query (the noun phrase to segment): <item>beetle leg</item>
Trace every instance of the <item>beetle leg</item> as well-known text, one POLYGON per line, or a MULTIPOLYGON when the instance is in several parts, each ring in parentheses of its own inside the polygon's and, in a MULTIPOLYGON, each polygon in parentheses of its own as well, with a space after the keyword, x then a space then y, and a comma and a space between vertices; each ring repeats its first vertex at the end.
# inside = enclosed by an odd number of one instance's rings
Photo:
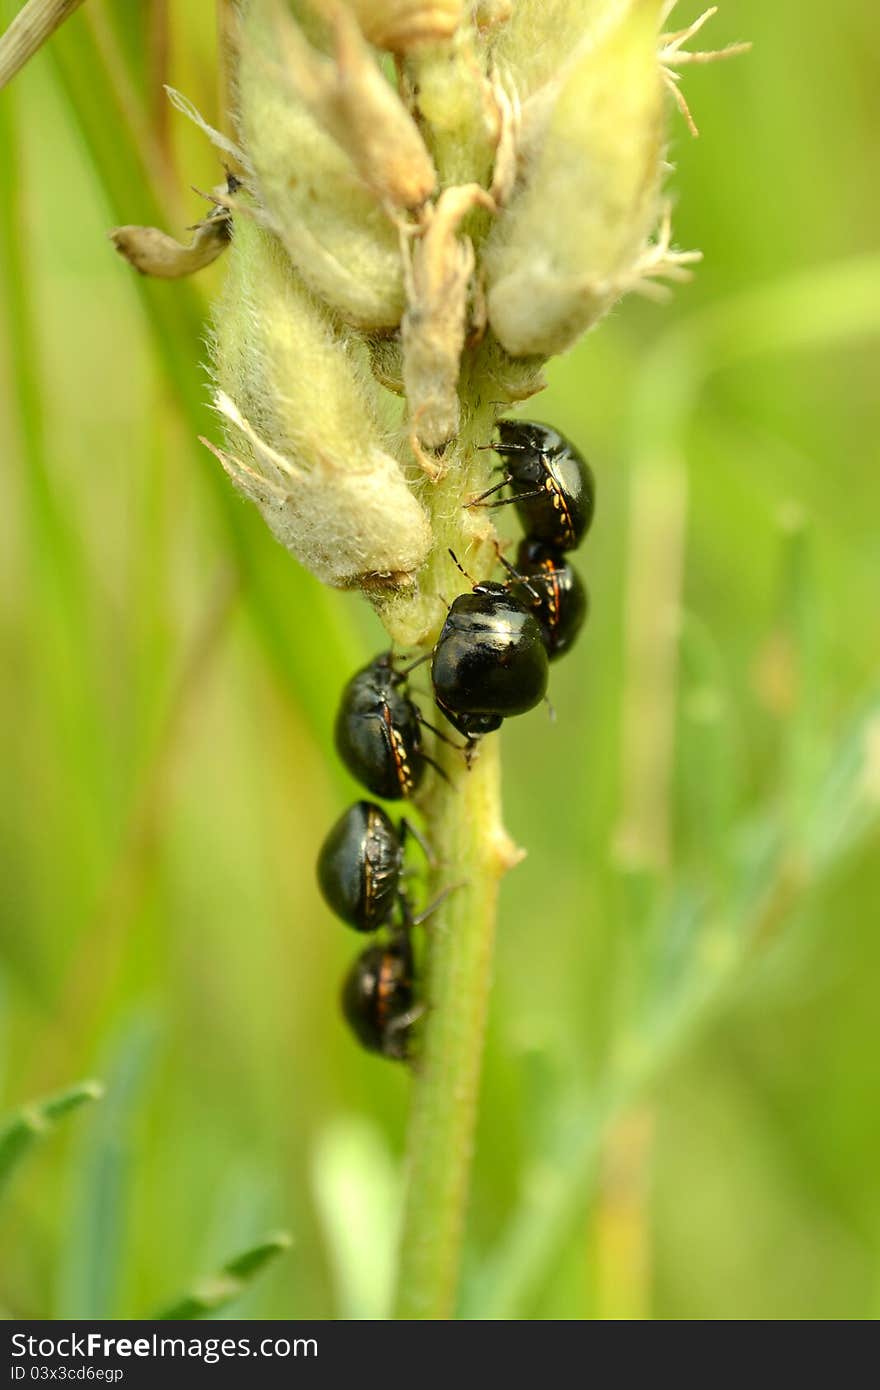
POLYGON ((419 913, 410 917, 410 925, 415 926, 422 925, 440 906, 452 893, 466 886, 466 881, 461 881, 446 888, 440 892, 428 906, 419 913))
POLYGON ((432 758, 429 755, 422 752, 422 757, 449 786, 453 786, 451 779, 443 768, 432 758))
POLYGON ((511 474, 505 474, 501 481, 491 487, 464 504, 465 508, 475 506, 483 502, 485 498, 491 496, 513 480, 511 474))
POLYGON ((478 505, 490 509, 515 504, 519 502, 548 495, 545 490, 540 488, 532 491, 517 494, 511 497, 505 498, 490 502, 485 502, 478 498, 464 505, 469 507, 478 505))
POLYGON ((418 1003, 389 1021, 385 1030, 382 1049, 383 1054, 393 1060, 410 1061, 407 1031, 426 1013, 426 1004, 418 1003))
POLYGON ((435 868, 437 864, 436 858, 426 837, 405 817, 401 817, 399 835, 401 846, 405 844, 406 840, 411 837, 420 847, 430 868, 435 868))
POLYGON ((466 751, 467 744, 459 744, 453 740, 426 719, 419 710, 418 717, 420 724, 431 731, 436 737, 449 746, 463 752, 466 751))

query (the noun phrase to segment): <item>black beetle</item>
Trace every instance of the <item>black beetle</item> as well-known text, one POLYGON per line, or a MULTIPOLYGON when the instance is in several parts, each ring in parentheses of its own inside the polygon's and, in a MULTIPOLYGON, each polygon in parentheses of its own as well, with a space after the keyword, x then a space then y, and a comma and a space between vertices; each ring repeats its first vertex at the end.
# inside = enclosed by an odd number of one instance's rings
POLYGON ((340 757, 352 774, 373 794, 388 800, 410 797, 421 783, 428 760, 423 752, 418 708, 405 692, 405 679, 393 670, 391 653, 383 653, 354 675, 343 692, 335 724, 335 744, 340 757))
POLYGON ((555 429, 539 422, 508 418, 497 423, 499 442, 491 446, 505 461, 507 472, 501 481, 470 501, 467 506, 516 506, 525 531, 531 537, 564 552, 576 548, 588 531, 593 517, 595 501, 595 485, 592 470, 575 446, 555 429), (492 502, 485 501, 507 484, 514 495, 492 502))
POLYGON ((474 585, 472 592, 459 595, 451 604, 432 656, 432 679, 435 702, 453 726, 471 740, 498 728, 505 717, 525 713, 544 698, 548 680, 548 659, 540 625, 529 609, 502 584, 487 581, 474 585))
POLYGON ((562 552, 530 537, 525 537, 519 545, 515 568, 499 557, 511 576, 508 586, 510 593, 532 611, 540 626, 548 656, 551 661, 568 651, 573 644, 589 613, 589 594, 579 575, 562 552))
POLYGON ((356 930, 366 932, 374 931, 388 920, 398 900, 403 858, 403 838, 386 813, 376 804, 363 800, 351 806, 339 819, 327 835, 319 854, 317 868, 319 886, 326 902, 333 912, 356 930))
POLYGON ((407 932, 398 932, 386 944, 370 946, 356 958, 344 981, 341 998, 343 1015, 360 1042, 367 1050, 375 1052, 393 1060, 407 1060, 411 1027, 420 1012, 415 1004, 414 963, 411 943, 407 932))

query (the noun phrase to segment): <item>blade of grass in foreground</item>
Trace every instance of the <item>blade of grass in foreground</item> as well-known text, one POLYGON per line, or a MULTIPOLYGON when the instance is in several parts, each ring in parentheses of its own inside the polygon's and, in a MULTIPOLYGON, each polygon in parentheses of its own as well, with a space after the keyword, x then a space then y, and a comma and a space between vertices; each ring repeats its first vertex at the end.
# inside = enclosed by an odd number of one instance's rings
POLYGON ((15 348, 9 357, 9 381, 13 410, 13 447, 20 461, 22 508, 27 543, 26 568, 22 575, 22 619, 34 672, 38 672, 50 719, 40 735, 53 741, 44 753, 54 767, 65 765, 70 784, 91 791, 80 798, 79 813, 65 835, 56 837, 55 877, 70 889, 69 910, 75 916, 74 894, 80 903, 93 893, 110 823, 108 809, 101 794, 106 782, 105 748, 89 659, 91 590, 87 563, 80 540, 54 486, 47 433, 45 398, 47 387, 41 363, 41 328, 35 312, 36 283, 28 227, 33 210, 26 201, 21 149, 27 114, 19 87, 4 94, 0 106, 0 147, 3 151, 4 191, 0 206, 0 331, 15 348))
POLYGON ((121 1316, 121 1291, 125 1288, 132 1175, 139 1147, 136 1137, 146 1102, 145 1091, 152 1073, 157 1037, 157 1023, 150 1013, 128 1014, 104 1070, 108 1095, 100 1113, 78 1147, 71 1166, 72 1180, 67 1194, 66 1237, 57 1258, 57 1294, 52 1316, 61 1319, 111 1318, 121 1316))
POLYGON ((199 1282, 177 1301, 155 1315, 158 1320, 191 1320, 209 1316, 227 1308, 239 1298, 256 1275, 279 1255, 287 1251, 291 1245, 291 1236, 282 1232, 268 1237, 222 1266, 217 1273, 199 1282))
POLYGON ((100 1099, 105 1091, 98 1081, 88 1080, 52 1096, 24 1106, 0 1127, 0 1193, 5 1188, 21 1161, 33 1146, 50 1133, 61 1119, 90 1101, 100 1099))

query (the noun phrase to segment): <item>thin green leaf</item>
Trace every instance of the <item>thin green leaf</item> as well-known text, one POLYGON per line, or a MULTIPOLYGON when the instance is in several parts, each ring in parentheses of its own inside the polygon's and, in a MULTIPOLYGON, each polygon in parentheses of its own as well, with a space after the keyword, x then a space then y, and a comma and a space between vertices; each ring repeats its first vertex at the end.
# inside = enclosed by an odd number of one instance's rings
POLYGON ((49 1134, 60 1120, 87 1102, 100 1099, 104 1093, 104 1087, 97 1081, 90 1080, 78 1084, 53 1096, 24 1106, 0 1128, 0 1192, 7 1185, 20 1162, 33 1146, 49 1134))
POLYGON ((827 874, 871 837, 876 836, 880 827, 880 693, 873 696, 840 741, 827 769, 814 788, 809 803, 810 808, 804 829, 805 853, 817 872, 827 874))
POLYGON ((786 800, 790 834, 797 840, 808 815, 816 782, 818 766, 825 752, 817 735, 822 669, 823 665, 818 620, 820 594, 814 568, 812 533, 807 519, 797 508, 789 508, 780 519, 781 539, 779 636, 783 647, 780 658, 789 664, 792 707, 783 725, 783 749, 785 761, 782 780, 786 800))
POLYGON ((684 614, 681 637, 681 735, 679 741, 677 780, 683 831, 687 834, 686 847, 723 882, 727 881, 728 838, 739 790, 734 712, 722 656, 714 637, 703 623, 691 613, 684 614))
POLYGON ((138 1014, 127 1024, 110 1065, 105 1069, 107 1093, 98 1121, 85 1137, 74 1167, 75 1178, 69 1200, 68 1234, 59 1262, 59 1293, 55 1316, 65 1319, 119 1317, 128 1224, 129 1196, 135 1127, 143 1107, 145 1083, 150 1073, 156 1038, 156 1022, 148 1015, 138 1014))
POLYGON ((199 1282, 179 1300, 154 1316, 159 1320, 191 1320, 209 1316, 227 1308, 239 1298, 256 1275, 279 1255, 287 1251, 292 1243, 290 1236, 284 1232, 271 1235, 225 1264, 217 1273, 199 1282))

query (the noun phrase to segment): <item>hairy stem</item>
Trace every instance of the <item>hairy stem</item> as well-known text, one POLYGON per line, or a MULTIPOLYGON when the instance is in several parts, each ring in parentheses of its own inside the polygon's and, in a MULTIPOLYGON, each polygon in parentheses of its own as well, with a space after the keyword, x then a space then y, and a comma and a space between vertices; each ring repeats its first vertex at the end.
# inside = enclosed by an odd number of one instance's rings
MULTIPOLYGON (((470 770, 458 748, 438 743, 438 757, 450 781, 435 777, 423 805, 429 837, 438 862, 435 888, 457 887, 426 925, 428 939, 423 988, 427 1011, 414 1081, 408 1145, 408 1172, 395 1317, 403 1319, 441 1319, 453 1316, 472 1158, 492 964, 498 885, 503 872, 519 858, 503 827, 501 813, 500 739, 497 734, 485 738, 470 770)), ((476 446, 491 439, 492 407, 483 404, 477 383, 462 393, 470 399, 470 420, 462 436, 460 458, 431 492, 436 543, 423 596, 441 600, 441 609, 467 584, 448 558, 447 545, 472 567, 474 578, 484 578, 494 560, 489 526, 461 508, 467 495, 485 485, 489 465, 476 446)))

